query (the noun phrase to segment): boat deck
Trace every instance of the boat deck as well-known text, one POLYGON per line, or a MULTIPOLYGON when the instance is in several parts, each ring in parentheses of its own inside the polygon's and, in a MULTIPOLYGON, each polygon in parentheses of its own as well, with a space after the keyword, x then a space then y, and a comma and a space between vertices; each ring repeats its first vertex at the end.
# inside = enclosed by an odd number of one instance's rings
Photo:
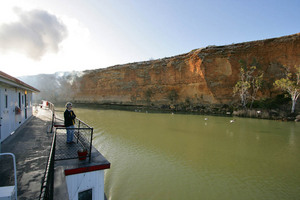
MULTIPOLYGON (((51 146, 53 134, 47 134, 48 127, 51 125, 51 113, 47 110, 39 110, 39 112, 35 114, 16 130, 14 134, 7 138, 1 145, 1 153, 9 152, 14 154, 16 158, 17 170, 18 199, 38 199, 40 193, 42 178, 43 178, 45 169, 51 146)), ((13 163, 11 157, 2 156, 0 160, 0 186, 5 186, 14 185, 14 178, 13 163)))
MULTIPOLYGON (((17 184, 18 188, 17 192, 18 198, 23 200, 28 199, 39 199, 43 177, 50 152, 53 138, 53 133, 47 133, 51 130, 52 120, 50 110, 38 109, 40 110, 36 113, 16 130, 15 133, 8 137, 1 145, 1 153, 12 153, 16 156, 17 176, 17 184)), ((92 147, 91 152, 91 161, 88 156, 85 160, 79 160, 78 157, 77 151, 83 147, 88 146, 85 140, 75 131, 73 144, 66 144, 66 129, 60 129, 56 134, 55 161, 54 195, 54 199, 68 199, 68 194, 65 181, 65 176, 75 174, 107 169, 110 168, 110 164, 96 148, 92 147)), ((13 162, 10 156, 0 156, 0 187, 9 186, 14 186, 14 177, 13 162)))

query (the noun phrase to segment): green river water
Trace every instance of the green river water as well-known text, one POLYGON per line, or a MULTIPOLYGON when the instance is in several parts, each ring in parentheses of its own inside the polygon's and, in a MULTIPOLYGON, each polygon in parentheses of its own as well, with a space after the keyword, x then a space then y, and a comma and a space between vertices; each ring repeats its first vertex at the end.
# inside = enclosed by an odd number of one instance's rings
POLYGON ((111 163, 111 168, 105 171, 105 192, 109 199, 114 200, 169 200, 195 199, 212 200, 226 199, 231 200, 269 200, 300 199, 300 123, 241 118, 235 118, 235 123, 229 123, 232 118, 195 115, 169 114, 148 113, 110 110, 105 110, 98 108, 83 108, 73 107, 77 117, 94 127, 94 135, 93 144, 111 163))

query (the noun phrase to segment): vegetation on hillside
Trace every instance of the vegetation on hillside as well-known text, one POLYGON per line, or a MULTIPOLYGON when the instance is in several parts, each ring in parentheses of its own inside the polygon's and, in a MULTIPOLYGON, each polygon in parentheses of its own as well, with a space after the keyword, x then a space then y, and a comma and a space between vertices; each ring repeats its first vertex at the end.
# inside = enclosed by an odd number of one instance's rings
POLYGON ((246 62, 241 60, 240 62, 241 66, 240 71, 240 77, 233 89, 234 96, 235 95, 239 95, 241 102, 242 105, 245 109, 250 102, 250 107, 251 109, 253 104, 256 99, 257 93, 260 89, 262 87, 263 75, 264 75, 263 71, 259 69, 259 66, 254 59, 251 65, 247 65, 247 63, 246 62))
POLYGON ((239 78, 234 87, 233 90, 234 95, 238 95, 241 103, 242 108, 246 109, 250 108, 269 109, 286 108, 287 111, 286 105, 292 100, 291 113, 295 113, 296 104, 297 100, 300 95, 300 66, 295 66, 293 72, 291 72, 291 68, 283 66, 285 70, 285 76, 282 78, 274 81, 273 86, 283 91, 283 93, 278 95, 274 98, 269 98, 257 99, 257 94, 259 90, 263 89, 263 78, 264 74, 262 70, 261 71, 259 65, 254 59, 251 65, 247 65, 246 62, 241 60, 240 63, 241 65, 239 78))
POLYGON ((274 86, 281 89, 286 92, 287 92, 290 97, 292 101, 292 104, 291 113, 294 113, 295 111, 295 106, 298 98, 300 94, 300 66, 294 66, 295 70, 295 73, 291 73, 289 68, 286 67, 286 71, 285 78, 282 78, 274 82, 274 86))

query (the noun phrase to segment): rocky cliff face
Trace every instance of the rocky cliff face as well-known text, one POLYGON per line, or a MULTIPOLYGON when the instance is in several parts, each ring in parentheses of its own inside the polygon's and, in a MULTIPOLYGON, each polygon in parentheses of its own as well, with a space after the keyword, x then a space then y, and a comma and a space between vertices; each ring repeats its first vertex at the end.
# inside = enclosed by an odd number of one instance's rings
POLYGON ((77 79, 76 84, 71 86, 74 92, 73 101, 83 103, 101 103, 120 104, 143 105, 166 105, 179 104, 202 105, 218 105, 231 104, 238 101, 238 97, 233 97, 233 88, 239 78, 240 64, 241 59, 249 64, 256 60, 256 64, 259 65, 264 72, 264 84, 263 91, 259 94, 260 98, 267 98, 275 95, 276 91, 273 87, 273 81, 283 76, 283 66, 292 67, 295 65, 300 65, 300 34, 297 34, 288 36, 258 41, 248 42, 224 46, 211 46, 201 49, 197 49, 185 54, 167 58, 149 61, 119 65, 103 69, 85 71, 83 76, 77 79))
POLYGON ((250 65, 255 60, 254 64, 264 71, 264 82, 262 90, 259 94, 259 98, 270 98, 282 92, 276 90, 273 86, 274 81, 284 76, 284 66, 292 68, 296 65, 300 65, 300 33, 294 35, 258 41, 249 42, 223 46, 211 46, 201 49, 194 50, 189 53, 163 59, 119 65, 103 69, 93 70, 82 72, 58 72, 54 74, 23 77, 18 77, 23 81, 39 89, 42 92, 36 96, 36 100, 45 99, 55 102, 62 102, 71 101, 81 103, 86 103, 140 105, 153 105, 168 108, 172 105, 178 105, 185 108, 190 107, 221 107, 239 102, 238 96, 233 97, 233 88, 239 78, 239 74, 242 60, 250 65))

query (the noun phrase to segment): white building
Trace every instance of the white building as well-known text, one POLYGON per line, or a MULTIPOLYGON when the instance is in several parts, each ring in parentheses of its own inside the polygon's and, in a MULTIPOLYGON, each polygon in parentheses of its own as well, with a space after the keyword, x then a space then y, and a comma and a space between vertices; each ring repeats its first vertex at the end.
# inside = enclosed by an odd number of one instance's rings
POLYGON ((0 142, 4 141, 11 134, 23 123, 32 115, 32 96, 33 92, 40 92, 37 89, 1 71, 0 72, 0 142))

